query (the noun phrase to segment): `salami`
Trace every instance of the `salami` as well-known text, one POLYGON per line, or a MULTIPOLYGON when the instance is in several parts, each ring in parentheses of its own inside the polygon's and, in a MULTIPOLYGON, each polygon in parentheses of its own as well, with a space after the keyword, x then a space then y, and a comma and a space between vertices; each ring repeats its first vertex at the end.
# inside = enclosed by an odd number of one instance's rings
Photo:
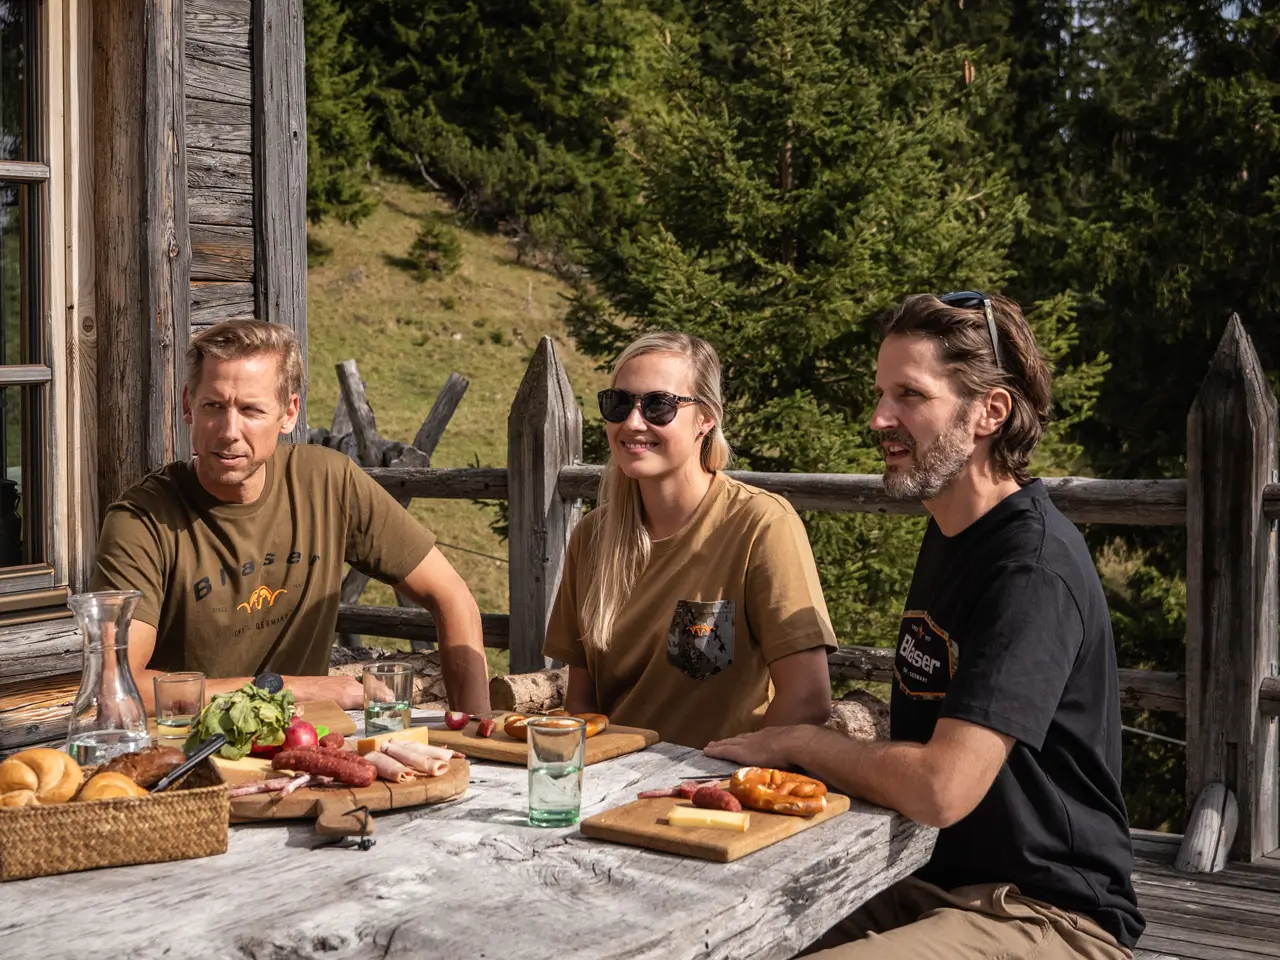
POLYGON ((341 751, 315 747, 302 747, 281 752, 272 761, 273 770, 289 770, 316 775, 329 776, 343 783, 353 786, 368 786, 376 779, 377 773, 373 765, 359 756, 341 751))

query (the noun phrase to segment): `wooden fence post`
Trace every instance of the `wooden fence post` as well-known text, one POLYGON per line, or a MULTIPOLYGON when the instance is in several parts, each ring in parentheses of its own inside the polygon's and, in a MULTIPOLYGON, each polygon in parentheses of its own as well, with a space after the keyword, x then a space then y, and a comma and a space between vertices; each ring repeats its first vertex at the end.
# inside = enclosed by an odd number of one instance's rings
POLYGON ((1187 574, 1187 802, 1192 803, 1206 785, 1220 781, 1237 796, 1239 827, 1231 851, 1232 859, 1250 861, 1278 846, 1280 799, 1276 792, 1278 739, 1276 722, 1259 711, 1260 681, 1273 673, 1277 652, 1277 550, 1275 525, 1263 516, 1263 488, 1277 476, 1277 404, 1253 346, 1238 317, 1232 316, 1188 417, 1187 474, 1188 569, 1187 574))
POLYGON ((525 673, 544 668, 542 646, 570 535, 579 517, 579 501, 566 501, 557 493, 560 468, 580 461, 582 453, 582 415, 550 337, 542 337, 516 395, 508 421, 510 640, 510 673, 525 673))

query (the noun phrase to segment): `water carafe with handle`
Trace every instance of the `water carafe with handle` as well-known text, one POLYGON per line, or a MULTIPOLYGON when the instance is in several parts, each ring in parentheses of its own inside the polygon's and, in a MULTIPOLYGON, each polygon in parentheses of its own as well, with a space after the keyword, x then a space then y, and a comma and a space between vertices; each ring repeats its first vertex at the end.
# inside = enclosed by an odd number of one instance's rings
POLYGON ((101 764, 118 755, 143 749, 150 743, 146 712, 128 662, 128 631, 133 611, 142 594, 137 591, 98 591, 70 596, 68 602, 82 629, 84 656, 81 681, 69 722, 67 751, 82 765, 101 764))

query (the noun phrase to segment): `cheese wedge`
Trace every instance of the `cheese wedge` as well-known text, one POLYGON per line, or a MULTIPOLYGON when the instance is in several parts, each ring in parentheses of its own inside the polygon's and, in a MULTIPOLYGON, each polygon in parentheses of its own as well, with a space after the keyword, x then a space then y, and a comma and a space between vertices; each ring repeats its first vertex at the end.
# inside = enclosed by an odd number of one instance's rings
POLYGON ((410 728, 408 731, 390 732, 384 733, 369 737, 358 739, 356 743, 357 752, 362 756, 370 752, 381 750, 381 744, 391 739, 405 740, 429 745, 429 729, 424 726, 410 728))
POLYGON ((272 769, 272 761, 261 757, 247 756, 238 760, 229 760, 219 756, 213 756, 210 761, 224 782, 233 785, 250 781, 260 780, 285 775, 272 769))
POLYGON ((708 827, 746 833, 749 826, 749 814, 745 812, 736 812, 698 808, 690 806, 674 806, 668 814, 668 825, 676 827, 708 827))

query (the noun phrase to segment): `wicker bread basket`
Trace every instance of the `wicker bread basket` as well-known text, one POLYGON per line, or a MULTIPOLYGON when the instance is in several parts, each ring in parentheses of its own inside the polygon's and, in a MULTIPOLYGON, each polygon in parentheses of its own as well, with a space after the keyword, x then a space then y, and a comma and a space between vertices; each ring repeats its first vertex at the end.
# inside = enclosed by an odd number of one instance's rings
MULTIPOLYGON (((46 876, 97 868, 197 858, 223 853, 227 850, 229 813, 228 789, 207 759, 165 792, 149 796, 0 809, 0 881, 46 876)), ((94 769, 85 769, 86 781, 94 769)))

